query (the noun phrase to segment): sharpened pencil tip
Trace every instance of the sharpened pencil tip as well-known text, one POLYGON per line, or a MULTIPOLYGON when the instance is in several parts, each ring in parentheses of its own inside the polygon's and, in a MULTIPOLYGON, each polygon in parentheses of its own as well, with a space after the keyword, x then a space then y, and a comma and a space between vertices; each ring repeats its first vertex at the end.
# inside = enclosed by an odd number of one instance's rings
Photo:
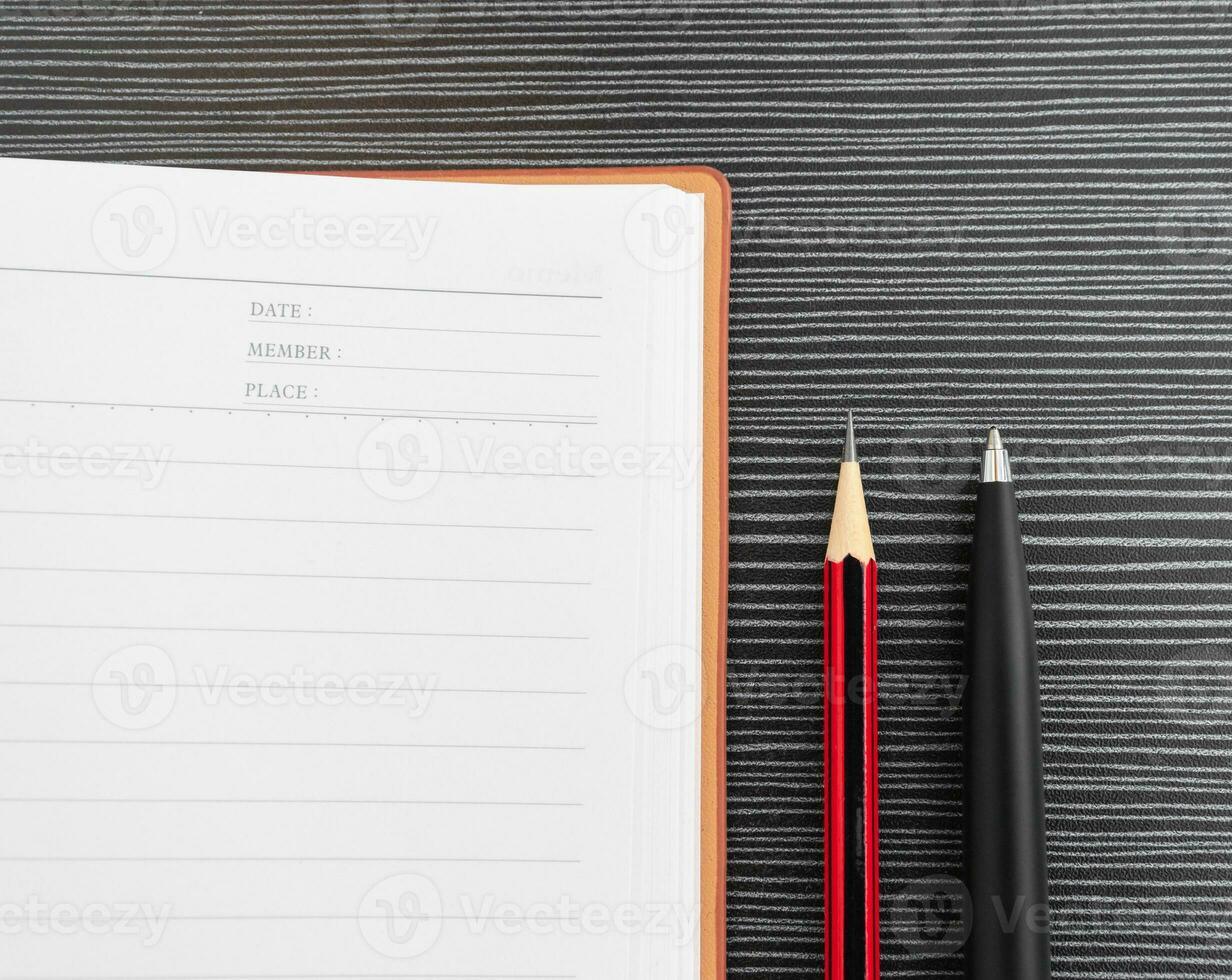
POLYGON ((997 427, 993 427, 989 430, 986 451, 1002 451, 1004 448, 1001 436, 997 427))
POLYGON ((857 462, 858 460, 854 428, 853 414, 849 411, 848 415, 846 437, 842 460, 844 462, 857 462))

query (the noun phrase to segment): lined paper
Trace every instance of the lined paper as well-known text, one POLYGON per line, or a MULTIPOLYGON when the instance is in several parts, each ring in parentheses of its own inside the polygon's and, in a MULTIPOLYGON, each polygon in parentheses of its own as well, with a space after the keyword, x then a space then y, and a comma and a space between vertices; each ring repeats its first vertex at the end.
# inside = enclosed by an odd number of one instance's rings
POLYGON ((286 977, 677 977, 697 974, 700 361, 700 269, 679 229, 701 229, 698 200, 662 187, 502 187, 0 161, 0 189, 14 232, 0 246, 0 541, 0 922, 6 951, 0 977, 251 978, 286 977))

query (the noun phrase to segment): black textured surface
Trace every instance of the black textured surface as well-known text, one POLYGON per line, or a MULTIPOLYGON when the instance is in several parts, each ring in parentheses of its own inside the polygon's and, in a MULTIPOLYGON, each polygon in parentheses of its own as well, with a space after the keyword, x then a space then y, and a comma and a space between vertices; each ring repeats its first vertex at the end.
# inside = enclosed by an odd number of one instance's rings
POLYGON ((817 978, 820 970, 820 557, 846 406, 856 410, 881 566, 885 976, 956 976, 955 938, 935 909, 960 858, 959 686, 964 547, 970 528, 972 463, 984 425, 999 421, 1015 458, 1039 619, 1057 976, 1141 980, 1232 975, 1232 685, 1228 473, 1232 458, 1229 156, 1232 12, 1227 2, 861 1, 484 0, 415 5, 134 0, 7 0, 0 5, 0 153, 117 161, 260 167, 715 164, 731 177, 736 204, 731 373, 732 469, 730 968, 733 976, 817 978))

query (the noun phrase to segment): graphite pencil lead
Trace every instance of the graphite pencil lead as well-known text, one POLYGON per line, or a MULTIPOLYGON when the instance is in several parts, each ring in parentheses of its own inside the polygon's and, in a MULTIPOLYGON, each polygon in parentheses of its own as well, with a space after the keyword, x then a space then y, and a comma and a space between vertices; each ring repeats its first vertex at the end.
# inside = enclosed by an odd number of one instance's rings
POLYGON ((847 424, 846 439, 842 458, 842 462, 858 462, 853 417, 852 413, 849 410, 847 424))

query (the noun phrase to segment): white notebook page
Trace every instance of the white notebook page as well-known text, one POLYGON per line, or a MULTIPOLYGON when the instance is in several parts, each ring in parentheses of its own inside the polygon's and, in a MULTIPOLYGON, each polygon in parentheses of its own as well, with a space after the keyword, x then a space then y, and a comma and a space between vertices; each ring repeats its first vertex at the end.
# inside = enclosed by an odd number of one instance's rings
POLYGON ((512 187, 0 161, 0 650, 0 978, 620 978, 695 977, 698 971, 701 360, 701 200, 659 187, 512 187))

